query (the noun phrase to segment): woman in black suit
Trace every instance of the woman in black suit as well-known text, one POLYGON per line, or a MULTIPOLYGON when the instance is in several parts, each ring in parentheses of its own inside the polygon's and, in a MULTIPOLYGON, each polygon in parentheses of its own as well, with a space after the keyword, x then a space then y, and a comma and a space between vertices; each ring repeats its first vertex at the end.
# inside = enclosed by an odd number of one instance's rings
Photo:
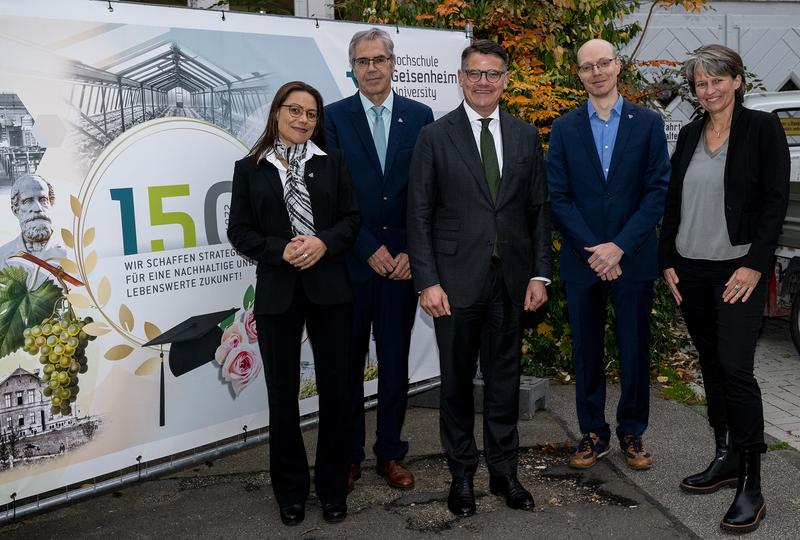
POLYGON ((761 394, 753 373, 755 349, 773 263, 773 256, 788 203, 790 160, 786 137, 777 116, 742 107, 745 84, 744 66, 738 53, 719 44, 700 47, 684 64, 685 77, 706 114, 681 129, 672 159, 672 171, 660 243, 660 261, 665 279, 684 316, 687 328, 699 355, 708 406, 708 417, 715 434, 716 455, 705 471, 686 477, 679 486, 689 493, 710 493, 729 483, 738 485, 734 500, 720 524, 725 531, 746 532, 757 528, 766 511, 760 483, 760 458, 766 450, 761 394))
POLYGON ((292 526, 302 522, 311 479, 299 422, 298 394, 299 390, 301 335, 305 324, 314 355, 316 381, 319 398, 319 429, 315 468, 315 487, 327 522, 338 522, 345 518, 349 446, 340 442, 349 440, 348 364, 351 344, 352 293, 345 264, 345 254, 353 244, 359 224, 359 214, 351 181, 339 151, 321 149, 324 143, 323 102, 318 90, 298 80, 281 86, 272 102, 265 131, 245 158, 235 163, 228 234, 231 244, 242 254, 257 262, 255 309, 259 346, 265 367, 270 415, 270 474, 282 521, 292 526))

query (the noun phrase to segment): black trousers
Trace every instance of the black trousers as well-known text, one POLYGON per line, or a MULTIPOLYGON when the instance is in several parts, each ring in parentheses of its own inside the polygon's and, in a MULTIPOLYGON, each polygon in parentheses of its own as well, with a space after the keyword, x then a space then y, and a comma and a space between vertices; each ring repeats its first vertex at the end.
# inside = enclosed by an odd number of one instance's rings
POLYGON ((740 259, 728 261, 709 261, 677 257, 675 269, 679 279, 678 289, 683 299, 681 309, 691 338, 698 352, 706 395, 709 421, 713 427, 729 427, 734 447, 738 449, 765 452, 763 410, 760 390, 754 375, 754 355, 766 298, 768 276, 763 276, 747 302, 725 303, 722 298, 725 284, 741 263, 740 259))
POLYGON ((342 503, 346 502, 350 447, 346 442, 351 438, 350 401, 348 382, 348 369, 351 341, 352 304, 318 305, 307 299, 299 280, 289 311, 276 315, 256 315, 260 351, 264 362, 270 414, 270 475, 276 499, 280 507, 305 502, 309 494, 310 480, 309 468, 299 422, 299 408, 300 358, 302 331, 305 324, 313 352, 316 382, 319 398, 319 421, 314 480, 317 495, 323 503, 342 503))
POLYGON ((350 371, 351 382, 353 430, 354 434, 350 460, 354 463, 360 463, 365 457, 364 369, 369 346, 370 334, 374 335, 378 365, 378 396, 376 441, 373 447, 374 454, 381 460, 402 460, 408 451, 408 442, 400 439, 407 406, 408 378, 408 360, 411 336, 418 299, 411 280, 392 280, 375 274, 365 281, 353 283, 354 296, 353 343, 350 371))
POLYGON ((493 263, 478 301, 469 307, 451 309, 451 316, 434 318, 434 323, 440 358, 441 381, 440 400, 440 435, 446 453, 451 474, 455 477, 471 476, 478 466, 478 452, 473 432, 474 424, 473 380, 479 355, 484 384, 484 454, 490 474, 496 476, 516 474, 519 441, 517 429, 521 346, 521 320, 522 305, 512 303, 505 286, 499 263, 493 263))

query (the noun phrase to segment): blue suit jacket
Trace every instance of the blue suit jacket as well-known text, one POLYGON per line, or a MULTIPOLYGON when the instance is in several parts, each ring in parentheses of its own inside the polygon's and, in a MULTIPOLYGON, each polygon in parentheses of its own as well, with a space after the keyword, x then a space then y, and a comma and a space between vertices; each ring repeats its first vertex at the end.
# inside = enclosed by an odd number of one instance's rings
POLYGON ((384 244, 393 256, 407 251, 406 220, 408 173, 412 154, 419 132, 423 126, 433 121, 433 114, 428 106, 395 94, 388 140, 385 169, 382 173, 367 118, 357 91, 353 96, 341 100, 325 107, 325 131, 328 146, 341 149, 354 184, 361 213, 361 227, 352 250, 347 259, 347 265, 354 282, 364 281, 375 273, 365 261, 384 244))
POLYGON ((612 241, 625 252, 621 262, 622 275, 619 280, 654 280, 658 275, 656 226, 663 214, 670 173, 670 162, 661 118, 657 113, 624 100, 618 132, 607 179, 604 177, 591 130, 586 104, 558 119, 553 124, 547 161, 547 169, 552 215, 565 241, 561 248, 560 262, 562 280, 589 284, 599 279, 587 263, 591 254, 583 248, 612 241))

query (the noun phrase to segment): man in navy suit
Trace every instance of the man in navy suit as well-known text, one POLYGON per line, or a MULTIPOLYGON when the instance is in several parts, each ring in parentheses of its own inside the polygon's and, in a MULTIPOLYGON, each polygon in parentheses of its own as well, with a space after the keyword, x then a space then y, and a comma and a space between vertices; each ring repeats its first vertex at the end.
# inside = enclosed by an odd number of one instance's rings
POLYGON ((576 380, 576 400, 579 425, 583 435, 569 464, 575 468, 588 468, 609 451, 610 429, 605 419, 605 386, 603 350, 607 298, 610 294, 614 309, 620 354, 621 396, 617 409, 617 436, 629 467, 641 470, 652 466, 652 455, 643 444, 642 436, 647 426, 649 413, 649 325, 653 296, 653 284, 658 274, 656 226, 663 214, 670 167, 662 120, 657 113, 633 104, 621 97, 617 89, 620 61, 612 45, 604 40, 589 40, 578 51, 578 73, 590 99, 585 104, 554 122, 547 160, 547 171, 553 217, 563 236, 561 255, 561 277, 565 283, 576 380))
POLYGON ((350 63, 359 85, 358 93, 325 107, 326 138, 329 145, 342 149, 355 186, 362 215, 362 226, 347 261, 355 295, 351 373, 352 379, 354 437, 348 489, 360 477, 365 443, 363 377, 371 330, 375 339, 379 371, 376 441, 373 450, 377 458, 377 472, 385 477, 389 486, 402 489, 414 488, 414 477, 402 461, 408 450, 408 443, 400 438, 407 405, 408 361, 411 333, 418 299, 412 285, 406 238, 406 209, 408 174, 411 157, 420 129, 434 119, 429 107, 396 94, 391 88, 391 78, 394 68, 393 42, 385 31, 375 28, 354 34, 349 45, 350 63))

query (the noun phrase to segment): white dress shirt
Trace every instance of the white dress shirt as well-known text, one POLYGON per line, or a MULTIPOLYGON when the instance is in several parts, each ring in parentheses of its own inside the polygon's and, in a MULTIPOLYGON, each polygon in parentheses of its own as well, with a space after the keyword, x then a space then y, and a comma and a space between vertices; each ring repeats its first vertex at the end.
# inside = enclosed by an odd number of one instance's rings
POLYGON ((502 178, 503 160, 502 135, 499 118, 499 106, 487 117, 483 117, 475 111, 464 100, 463 105, 469 121, 479 152, 481 147, 480 142, 480 135, 482 127, 480 119, 485 118, 491 118, 488 128, 493 137, 496 151, 499 170, 502 178))
MULTIPOLYGON (((278 170, 282 187, 285 189, 285 187, 287 176, 287 169, 280 161, 275 153, 272 149, 268 149, 261 155, 260 159, 264 159, 275 166, 278 170)), ((309 138, 305 156, 301 162, 305 164, 312 156, 317 155, 323 156, 328 155, 313 142, 309 138)))

